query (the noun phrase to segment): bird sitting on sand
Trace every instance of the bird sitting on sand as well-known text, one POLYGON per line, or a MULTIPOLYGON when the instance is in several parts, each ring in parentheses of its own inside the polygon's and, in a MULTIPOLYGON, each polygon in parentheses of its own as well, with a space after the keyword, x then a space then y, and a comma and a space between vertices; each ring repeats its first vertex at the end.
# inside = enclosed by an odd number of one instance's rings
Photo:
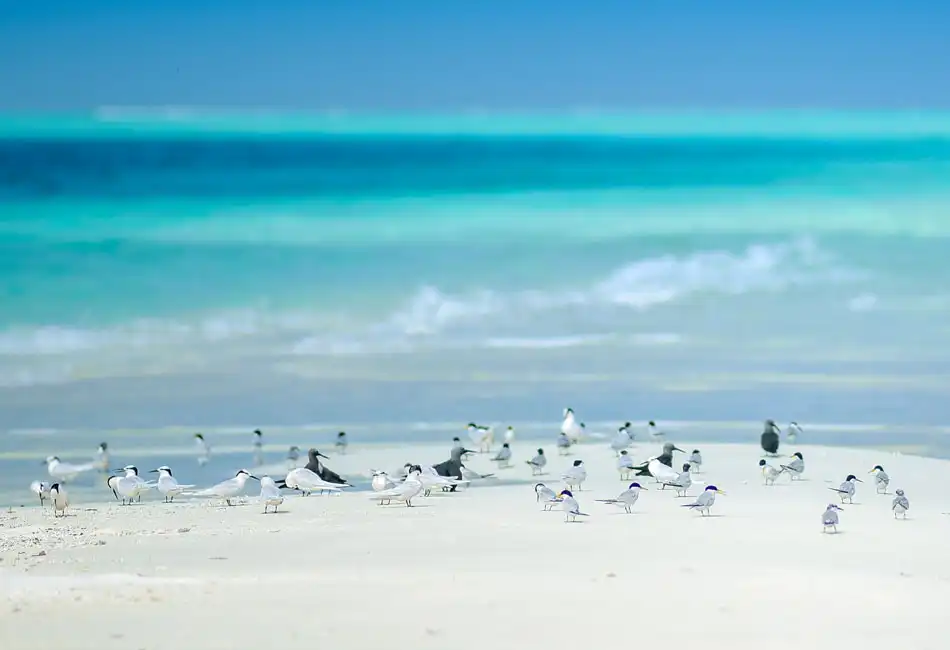
POLYGON ((561 432, 558 437, 556 442, 556 446, 558 450, 559 455, 569 455, 572 444, 570 439, 566 433, 561 432))
POLYGON ((670 487, 674 488, 678 497, 684 497, 688 496, 688 490, 692 484, 691 471, 691 467, 689 463, 682 464, 682 472, 678 474, 674 480, 667 480, 661 481, 663 489, 670 487))
POLYGON ((326 459, 327 457, 314 448, 308 450, 308 462, 305 467, 316 474, 326 482, 343 486, 348 486, 348 482, 338 474, 334 472, 321 463, 320 458, 326 459))
POLYGON ((673 452, 683 452, 671 442, 666 442, 660 455, 654 457, 634 468, 637 476, 652 476, 659 482, 664 479, 671 480, 675 480, 677 474, 672 468, 672 462, 673 452))

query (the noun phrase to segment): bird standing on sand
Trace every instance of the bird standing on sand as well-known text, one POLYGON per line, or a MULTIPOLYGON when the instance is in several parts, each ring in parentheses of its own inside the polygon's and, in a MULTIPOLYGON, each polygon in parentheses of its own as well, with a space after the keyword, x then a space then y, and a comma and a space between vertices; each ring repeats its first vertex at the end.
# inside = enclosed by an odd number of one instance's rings
POLYGON ((701 473, 701 468, 703 461, 700 451, 697 449, 692 450, 688 463, 690 463, 692 471, 697 474, 701 473))
POLYGON ((805 468, 802 452, 795 452, 791 457, 792 459, 789 463, 780 465, 780 468, 784 470, 789 474, 791 481, 800 480, 805 468))
POLYGON ((626 421, 618 430, 610 445, 611 449, 615 451, 619 455, 621 451, 627 449, 633 442, 633 438, 631 434, 631 423, 626 421))
POLYGON ((562 474, 562 479, 567 486, 572 489, 575 488, 580 491, 583 483, 587 477, 587 472, 582 460, 575 460, 572 466, 562 474))
POLYGON ((263 476, 260 480, 261 489, 260 494, 260 500, 264 505, 264 514, 267 514, 269 508, 273 507, 275 515, 278 511, 278 507, 283 503, 284 498, 274 480, 268 476, 263 476))
POLYGON ((287 456, 287 462, 288 470, 296 468, 297 466, 300 454, 300 447, 294 445, 289 448, 287 456))
POLYGON ((842 510, 838 505, 833 503, 828 505, 822 516, 823 529, 822 533, 826 533, 830 527, 835 533, 837 533, 837 525, 839 522, 839 517, 838 512, 842 510))
POLYGON ((538 448, 537 453, 532 459, 525 462, 531 467, 533 476, 542 474, 543 470, 547 463, 547 460, 543 448, 538 448))
POLYGON ((371 470, 372 476, 371 486, 374 491, 378 492, 391 489, 396 487, 397 483, 385 470, 371 470))
POLYGON ((563 418, 560 433, 567 436, 571 444, 579 443, 584 436, 586 426, 583 423, 578 421, 572 408, 569 407, 563 410, 563 418))
POLYGON ((765 459, 761 459, 758 464, 764 479, 765 486, 774 485, 776 480, 785 470, 781 468, 776 468, 770 464, 765 459))
POLYGON ((50 483, 43 481, 33 481, 30 486, 30 491, 40 499, 41 508, 45 503, 46 499, 50 498, 50 490, 51 486, 50 483))
POLYGON ((633 458, 628 454, 627 450, 622 450, 617 460, 617 468, 620 474, 621 480, 628 480, 634 469, 633 458))
POLYGON ((494 431, 493 427, 479 425, 471 421, 467 427, 468 433, 474 445, 478 447, 480 453, 489 453, 494 442, 494 431))
POLYGON ((253 461, 255 466, 259 466, 263 464, 263 457, 262 448, 263 444, 262 439, 262 433, 260 429, 254 429, 253 453, 254 459, 253 461))
POLYGON ((497 463, 499 469, 509 468, 512 454, 509 443, 505 442, 495 456, 491 460, 497 463))
POLYGON ((534 487, 536 494, 536 502, 544 503, 543 508, 546 512, 551 509, 560 502, 558 502, 557 494, 543 483, 537 483, 534 487))
POLYGON ((416 496, 423 491, 423 485, 420 479, 421 475, 421 468, 417 465, 412 465, 404 482, 390 489, 375 492, 369 496, 377 501, 378 505, 389 504, 394 500, 399 501, 403 501, 407 507, 412 507, 411 500, 416 496))
POLYGON ((789 444, 796 444, 799 434, 803 433, 803 431, 798 423, 793 421, 789 423, 787 430, 786 437, 789 444))
POLYGON ((515 438, 515 431, 512 426, 508 426, 505 432, 504 437, 504 442, 509 444, 513 442, 515 438))
POLYGON ((66 510, 69 504, 67 494, 63 485, 54 482, 50 487, 49 494, 53 507, 55 517, 61 516, 66 517, 66 510))
POLYGON ((902 489, 896 489, 896 495, 892 502, 892 510, 896 519, 899 515, 906 520, 906 513, 910 508, 909 500, 902 489))
POLYGON ((682 464, 682 472, 676 475, 675 479, 661 481, 662 485, 661 489, 668 487, 674 488, 678 497, 683 497, 688 496, 687 491, 692 484, 691 473, 691 467, 689 463, 682 464))
POLYGON ((308 461, 306 468, 315 473, 322 479, 327 482, 347 487, 348 483, 340 475, 334 472, 321 463, 320 458, 326 459, 327 457, 314 448, 308 449, 308 461))
POLYGON ((855 482, 863 482, 854 475, 848 475, 844 482, 837 488, 829 488, 829 489, 838 493, 843 504, 846 498, 849 503, 853 503, 853 499, 856 489, 855 482))
POLYGON ((106 442, 102 442, 97 446, 96 459, 96 463, 98 471, 103 472, 109 472, 110 458, 108 450, 108 445, 106 442))
POLYGON ((693 503, 684 505, 681 507, 697 510, 704 516, 710 515, 710 509, 715 503, 717 494, 726 494, 714 485, 709 485, 704 490, 696 499, 693 503))
POLYGON ((764 428, 761 436, 760 443, 762 448, 767 454, 776 455, 778 451, 780 443, 780 430, 774 420, 768 419, 764 423, 764 428))
POLYGON ((571 491, 565 489, 560 492, 558 496, 558 500, 561 503, 562 509, 565 513, 565 522, 576 522, 578 516, 590 516, 586 513, 581 512, 578 504, 571 491))
POLYGON ((887 473, 886 473, 881 465, 876 465, 869 473, 874 475, 876 491, 879 494, 886 494, 890 479, 887 473))
POLYGON ((561 432, 558 437, 556 442, 556 446, 558 450, 559 455, 564 456, 569 454, 572 444, 570 439, 566 433, 561 432))
POLYGON ((645 489, 637 482, 631 482, 627 489, 622 492, 615 499, 597 499, 598 502, 615 505, 624 508, 626 513, 631 513, 631 509, 638 500, 640 491, 645 489))
POLYGON ((194 485, 181 485, 173 475, 170 466, 164 465, 160 467, 152 470, 149 473, 158 473, 159 475, 156 486, 158 490, 163 496, 166 503, 172 502, 175 497, 180 495, 186 490, 195 487, 194 485))
POLYGON ((195 493, 195 496, 212 497, 223 499, 228 506, 232 506, 232 499, 243 493, 247 479, 259 480, 259 478, 250 474, 247 470, 241 469, 236 472, 235 476, 206 489, 195 493))
POLYGON ((345 454, 347 450, 348 446, 348 442, 347 435, 344 431, 340 431, 337 435, 336 440, 334 444, 336 451, 340 454, 345 454))
POLYGON ((672 468, 672 462, 673 452, 683 452, 671 442, 666 442, 660 455, 654 457, 634 468, 637 476, 653 476, 659 483, 663 480, 675 480, 677 474, 672 468))
POLYGON ((209 462, 211 453, 211 448, 201 433, 196 433, 194 436, 195 443, 197 450, 197 459, 198 465, 203 467, 205 465, 209 462))

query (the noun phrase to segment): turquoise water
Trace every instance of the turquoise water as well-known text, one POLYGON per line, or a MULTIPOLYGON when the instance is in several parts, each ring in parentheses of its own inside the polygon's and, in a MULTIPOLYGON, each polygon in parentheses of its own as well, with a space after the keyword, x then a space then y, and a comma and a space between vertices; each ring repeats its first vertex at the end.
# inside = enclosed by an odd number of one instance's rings
POLYGON ((565 403, 592 411, 591 418, 782 419, 939 424, 946 421, 950 291, 950 116, 939 114, 812 114, 584 116, 285 116, 106 111, 94 116, 0 118, 0 412, 6 427, 90 428, 491 418, 555 419, 565 403))

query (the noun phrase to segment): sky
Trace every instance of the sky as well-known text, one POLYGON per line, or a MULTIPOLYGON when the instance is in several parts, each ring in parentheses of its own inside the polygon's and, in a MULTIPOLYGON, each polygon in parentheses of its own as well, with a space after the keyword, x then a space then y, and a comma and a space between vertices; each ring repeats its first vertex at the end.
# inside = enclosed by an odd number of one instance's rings
POLYGON ((911 5, 894 1, 723 0, 263 0, 0 0, 0 112, 83 111, 102 106, 181 106, 413 112, 560 110, 831 108, 844 109, 950 109, 950 2, 923 0, 911 5))

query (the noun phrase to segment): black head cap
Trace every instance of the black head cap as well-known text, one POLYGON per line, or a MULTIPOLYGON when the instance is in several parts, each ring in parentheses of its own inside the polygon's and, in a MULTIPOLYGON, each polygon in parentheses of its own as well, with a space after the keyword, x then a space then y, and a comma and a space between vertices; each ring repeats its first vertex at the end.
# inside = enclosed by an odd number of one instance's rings
POLYGON ((794 456, 801 460, 803 460, 803 456, 801 452, 796 452, 792 455, 794 456))
POLYGON ((347 434, 343 431, 340 431, 337 435, 338 438, 347 436, 345 435, 347 434))
POLYGON ((656 425, 655 421, 651 420, 647 423, 651 426, 656 426, 656 425))
POLYGON ((695 450, 692 450, 692 454, 698 454, 701 452, 697 449, 693 449, 695 450))
POLYGON ((690 463, 684 463, 682 467, 682 471, 687 472, 689 471, 691 466, 690 463))
POLYGON ((873 471, 875 470, 880 471, 884 471, 883 467, 881 465, 877 465, 871 470, 873 471))
POLYGON ((538 455, 544 455, 544 451, 543 448, 538 448, 537 451, 538 455))
POLYGON ((762 459, 761 459, 758 464, 761 468, 762 467, 766 466, 766 460, 762 459))
POLYGON ((99 446, 102 450, 104 450, 108 449, 108 444, 105 442, 101 442, 99 446))
POLYGON ((262 434, 261 430, 259 429, 255 429, 254 432, 255 435, 261 436, 262 434))
POLYGON ((503 448, 508 448, 510 447, 509 443, 503 443, 503 448))
POLYGON ((583 461, 579 460, 575 460, 574 462, 573 460, 573 466, 575 466, 576 467, 581 465, 583 461))
POLYGON ((845 480, 848 481, 852 480, 856 480, 857 477, 855 475, 851 474, 849 474, 846 478, 845 480))

